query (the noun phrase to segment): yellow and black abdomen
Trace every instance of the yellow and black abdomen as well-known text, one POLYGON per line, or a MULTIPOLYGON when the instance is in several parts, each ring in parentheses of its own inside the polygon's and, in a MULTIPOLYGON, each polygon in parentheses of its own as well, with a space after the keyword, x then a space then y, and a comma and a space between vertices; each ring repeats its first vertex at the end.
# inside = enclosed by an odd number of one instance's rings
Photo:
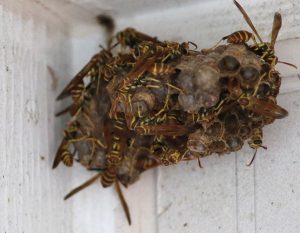
POLYGON ((222 40, 227 40, 227 43, 234 44, 240 44, 248 42, 251 38, 255 41, 255 38, 253 34, 247 31, 241 30, 243 31, 237 31, 229 35, 222 38, 222 40))

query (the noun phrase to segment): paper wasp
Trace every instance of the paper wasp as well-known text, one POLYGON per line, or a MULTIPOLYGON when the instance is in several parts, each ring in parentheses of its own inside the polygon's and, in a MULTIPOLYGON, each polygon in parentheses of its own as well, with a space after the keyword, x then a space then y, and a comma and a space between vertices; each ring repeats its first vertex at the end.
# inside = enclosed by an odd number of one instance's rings
POLYGON ((75 138, 77 134, 78 127, 78 123, 77 122, 73 122, 71 123, 70 123, 68 128, 64 131, 64 137, 56 153, 55 160, 54 158, 52 169, 53 167, 53 169, 57 167, 61 161, 67 166, 69 167, 73 165, 73 158, 74 154, 70 152, 69 147, 71 143, 71 140, 75 138))
POLYGON ((116 118, 116 114, 118 110, 118 105, 122 103, 125 107, 125 111, 130 114, 129 109, 130 110, 128 93, 136 88, 141 80, 143 76, 146 72, 150 73, 154 75, 164 75, 171 74, 176 72, 174 68, 166 64, 156 62, 156 56, 151 54, 151 51, 149 51, 142 56, 142 57, 138 59, 132 69, 120 83, 111 108, 109 115, 112 118, 116 118))
POLYGON ((108 50, 102 49, 99 53, 95 54, 90 60, 75 76, 71 81, 58 96, 56 100, 60 100, 71 95, 72 94, 72 90, 76 89, 78 85, 81 85, 83 80, 89 73, 89 72, 93 72, 93 68, 95 73, 96 71, 97 73, 97 68, 102 65, 108 62, 112 57, 112 55, 108 50))
POLYGON ((105 170, 101 177, 101 182, 104 188, 112 185, 115 182, 118 168, 120 165, 123 159, 126 147, 128 134, 127 132, 127 128, 124 116, 120 114, 118 114, 118 119, 113 122, 113 128, 112 135, 107 136, 109 137, 107 141, 111 141, 109 144, 108 148, 108 152, 106 154, 106 163, 107 165, 105 170))
POLYGON ((254 154, 249 164, 246 165, 249 166, 253 163, 253 162, 255 158, 257 153, 257 149, 260 148, 267 149, 267 147, 262 145, 262 141, 263 133, 261 128, 255 128, 252 136, 251 137, 250 141, 248 143, 251 148, 255 150, 254 154))
MULTIPOLYGON (((256 96, 260 83, 264 76, 268 79, 269 73, 272 72, 273 68, 276 64, 278 60, 274 53, 274 47, 282 22, 281 16, 277 11, 274 16, 271 43, 263 42, 257 31, 248 15, 239 3, 235 0, 234 0, 234 4, 238 7, 246 21, 256 35, 260 42, 257 44, 254 35, 248 32, 244 31, 239 31, 225 37, 229 43, 246 43, 251 37, 255 43, 251 46, 246 45, 250 51, 254 52, 268 67, 270 71, 262 74, 258 83, 256 83, 255 90, 250 95, 239 89, 239 85, 234 87, 234 86, 229 87, 230 92, 236 92, 235 96, 237 97, 237 101, 241 104, 242 107, 246 108, 251 111, 264 115, 271 118, 279 119, 287 116, 287 111, 281 107, 274 103, 273 103, 258 99, 256 96)), ((290 65, 292 64, 284 63, 290 65)))
POLYGON ((281 14, 277 12, 274 15, 271 42, 269 43, 262 40, 246 11, 243 8, 236 0, 233 0, 234 4, 235 4, 242 14, 247 23, 253 31, 255 33, 253 34, 245 30, 237 31, 229 35, 222 38, 221 41, 226 39, 228 43, 233 44, 244 44, 251 39, 253 40, 254 44, 249 46, 250 51, 253 51, 257 56, 261 57, 262 60, 267 63, 273 68, 277 63, 281 63, 297 68, 295 65, 289 63, 278 61, 278 57, 274 54, 274 46, 279 32, 282 24, 281 14), (259 39, 259 43, 256 42, 255 36, 259 39))

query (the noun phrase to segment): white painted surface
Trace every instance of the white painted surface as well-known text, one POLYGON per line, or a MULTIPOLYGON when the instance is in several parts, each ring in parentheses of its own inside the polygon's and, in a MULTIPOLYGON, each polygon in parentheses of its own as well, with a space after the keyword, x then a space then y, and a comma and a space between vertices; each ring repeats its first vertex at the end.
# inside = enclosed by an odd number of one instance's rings
MULTIPOLYGON (((201 47, 209 47, 223 36, 242 28, 247 29, 245 22, 231 1, 192 1, 185 6, 175 7, 175 0, 170 0, 163 3, 157 0, 143 9, 143 4, 147 1, 90 1, 28 0, 26 4, 20 0, 0 0, 0 59, 0 149, 1 153, 0 174, 0 232, 15 233, 55 232, 94 233, 101 232, 144 233, 193 232, 279 233, 300 232, 299 220, 300 212, 300 193, 298 173, 300 163, 298 158, 300 129, 299 120, 300 82, 297 76, 298 72, 288 67, 278 66, 284 77, 282 94, 279 99, 280 104, 288 109, 290 113, 288 118, 277 121, 265 129, 264 141, 268 147, 268 151, 260 151, 253 166, 249 168, 244 165, 252 158, 252 150, 245 148, 241 152, 220 157, 212 156, 202 160, 203 169, 199 169, 196 162, 163 168, 145 173, 138 182, 124 191, 131 210, 133 225, 128 227, 121 207, 113 189, 102 189, 98 183, 66 202, 61 199, 69 190, 89 178, 93 174, 78 166, 68 170, 62 166, 55 170, 51 169, 52 160, 61 136, 61 129, 65 122, 54 118, 54 112, 61 108, 62 104, 54 103, 55 96, 96 50, 103 39, 93 20, 98 10, 103 5, 117 16, 118 28, 132 26, 163 39, 188 40, 194 41, 201 47), (54 71, 50 73, 47 67, 54 71)), ((299 5, 297 0, 285 1, 278 0, 264 1, 255 0, 250 2, 242 1, 264 39, 269 37, 274 11, 279 9, 283 16, 284 23, 277 49, 280 59, 300 66, 300 48, 299 44, 300 28, 299 5)))
POLYGON ((0 149, 1 153, 0 174, 0 217, 1 221, 0 232, 14 233, 25 232, 64 232, 72 227, 72 208, 64 205, 61 197, 65 192, 65 185, 70 179, 70 173, 66 170, 58 170, 55 175, 50 168, 57 141, 54 136, 59 125, 53 118, 54 106, 54 95, 55 89, 62 84, 56 77, 51 77, 47 70, 47 66, 51 66, 57 75, 69 75, 68 63, 70 52, 66 34, 61 31, 48 31, 46 22, 38 22, 31 18, 24 19, 22 13, 9 11, 1 6, 0 11, 0 101, 0 149))

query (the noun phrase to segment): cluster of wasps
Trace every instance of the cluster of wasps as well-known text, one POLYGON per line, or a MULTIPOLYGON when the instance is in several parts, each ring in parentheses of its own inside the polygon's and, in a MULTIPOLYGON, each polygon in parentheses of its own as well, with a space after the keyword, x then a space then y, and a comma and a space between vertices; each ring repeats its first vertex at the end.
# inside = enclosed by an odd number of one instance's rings
MULTIPOLYGON (((288 115, 287 111, 276 103, 276 97, 279 92, 281 81, 279 74, 274 67, 279 61, 274 52, 274 47, 278 33, 281 27, 281 15, 275 12, 271 42, 263 42, 244 9, 234 0, 235 4, 241 12, 254 33, 246 31, 238 31, 222 38, 220 42, 212 48, 199 51, 194 43, 190 42, 179 43, 171 41, 163 41, 130 28, 125 29, 109 40, 109 47, 94 55, 91 59, 63 90, 58 99, 72 97, 72 104, 58 114, 69 113, 71 117, 64 131, 64 136, 54 160, 53 169, 62 161, 67 166, 72 166, 74 159, 90 170, 98 171, 95 176, 70 192, 65 198, 66 199, 99 179, 103 187, 115 186, 126 214, 129 224, 131 223, 129 210, 121 191, 119 183, 126 187, 136 181, 142 172, 158 166, 175 164, 181 161, 198 160, 201 167, 200 158, 214 153, 223 154, 240 150, 246 140, 255 153, 248 166, 252 163, 259 148, 267 149, 263 144, 263 126, 288 115), (226 41, 225 45, 218 45, 222 41, 226 41), (117 42, 110 47, 114 38, 117 42)), ((281 62, 293 66, 292 64, 281 62)))

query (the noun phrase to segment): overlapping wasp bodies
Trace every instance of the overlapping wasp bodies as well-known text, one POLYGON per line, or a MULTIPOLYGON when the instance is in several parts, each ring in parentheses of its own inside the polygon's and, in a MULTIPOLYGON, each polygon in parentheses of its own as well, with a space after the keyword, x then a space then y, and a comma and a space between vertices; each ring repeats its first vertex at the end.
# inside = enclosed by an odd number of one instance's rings
POLYGON ((58 114, 69 112, 71 116, 61 144, 58 149, 53 165, 54 169, 61 161, 68 166, 72 166, 73 161, 77 161, 90 170, 95 170, 100 173, 72 191, 65 197, 68 198, 100 178, 103 188, 115 184, 129 223, 130 219, 127 206, 118 186, 119 182, 127 186, 137 181, 141 173, 155 167, 172 165, 184 161, 196 159, 215 153, 220 155, 240 150, 246 141, 255 152, 254 158, 258 148, 266 148, 263 144, 263 127, 277 119, 287 116, 287 111, 278 105, 276 100, 281 84, 281 78, 274 67, 278 60, 274 53, 274 46, 282 18, 277 14, 274 21, 271 44, 263 43, 247 15, 238 3, 234 1, 255 34, 244 31, 238 31, 222 38, 228 43, 199 51, 190 48, 191 42, 180 43, 171 41, 160 41, 156 38, 129 28, 117 34, 117 45, 97 53, 66 87, 57 99, 72 96, 72 105, 58 114), (247 44, 251 38, 254 43, 252 46, 247 44), (259 38, 260 43, 256 42, 254 34, 259 38), (116 51, 119 47, 121 52, 116 51))
MULTIPOLYGON (((275 119, 286 115, 286 111, 276 104, 276 97, 279 91, 280 79, 278 73, 245 45, 237 44, 222 45, 215 48, 201 52, 193 51, 183 52, 179 43, 146 41, 142 43, 135 42, 140 51, 139 57, 135 51, 110 57, 107 62, 97 63, 99 67, 94 69, 100 71, 108 68, 107 72, 86 72, 92 77, 82 90, 84 97, 78 111, 72 115, 72 121, 77 122, 77 132, 73 133, 68 145, 73 144, 77 153, 77 160, 89 169, 102 170, 104 179, 102 182, 105 187, 118 180, 125 185, 134 182, 140 173, 148 169, 146 164, 151 164, 149 168, 153 166, 175 164, 182 160, 209 155, 213 153, 222 154, 240 150, 246 140, 252 141, 251 145, 254 149, 252 137, 266 124, 271 123, 275 119), (145 145, 136 144, 144 138, 150 141, 145 145), (109 115, 114 105, 116 118, 109 115), (122 125, 118 124, 121 115, 124 119, 122 125), (143 147, 143 154, 138 147, 143 147), (133 159, 130 154, 137 154, 133 159)), ((77 86, 69 92, 74 102, 77 101, 73 93, 77 86)), ((60 158, 66 157, 66 152, 60 152, 60 158)))

